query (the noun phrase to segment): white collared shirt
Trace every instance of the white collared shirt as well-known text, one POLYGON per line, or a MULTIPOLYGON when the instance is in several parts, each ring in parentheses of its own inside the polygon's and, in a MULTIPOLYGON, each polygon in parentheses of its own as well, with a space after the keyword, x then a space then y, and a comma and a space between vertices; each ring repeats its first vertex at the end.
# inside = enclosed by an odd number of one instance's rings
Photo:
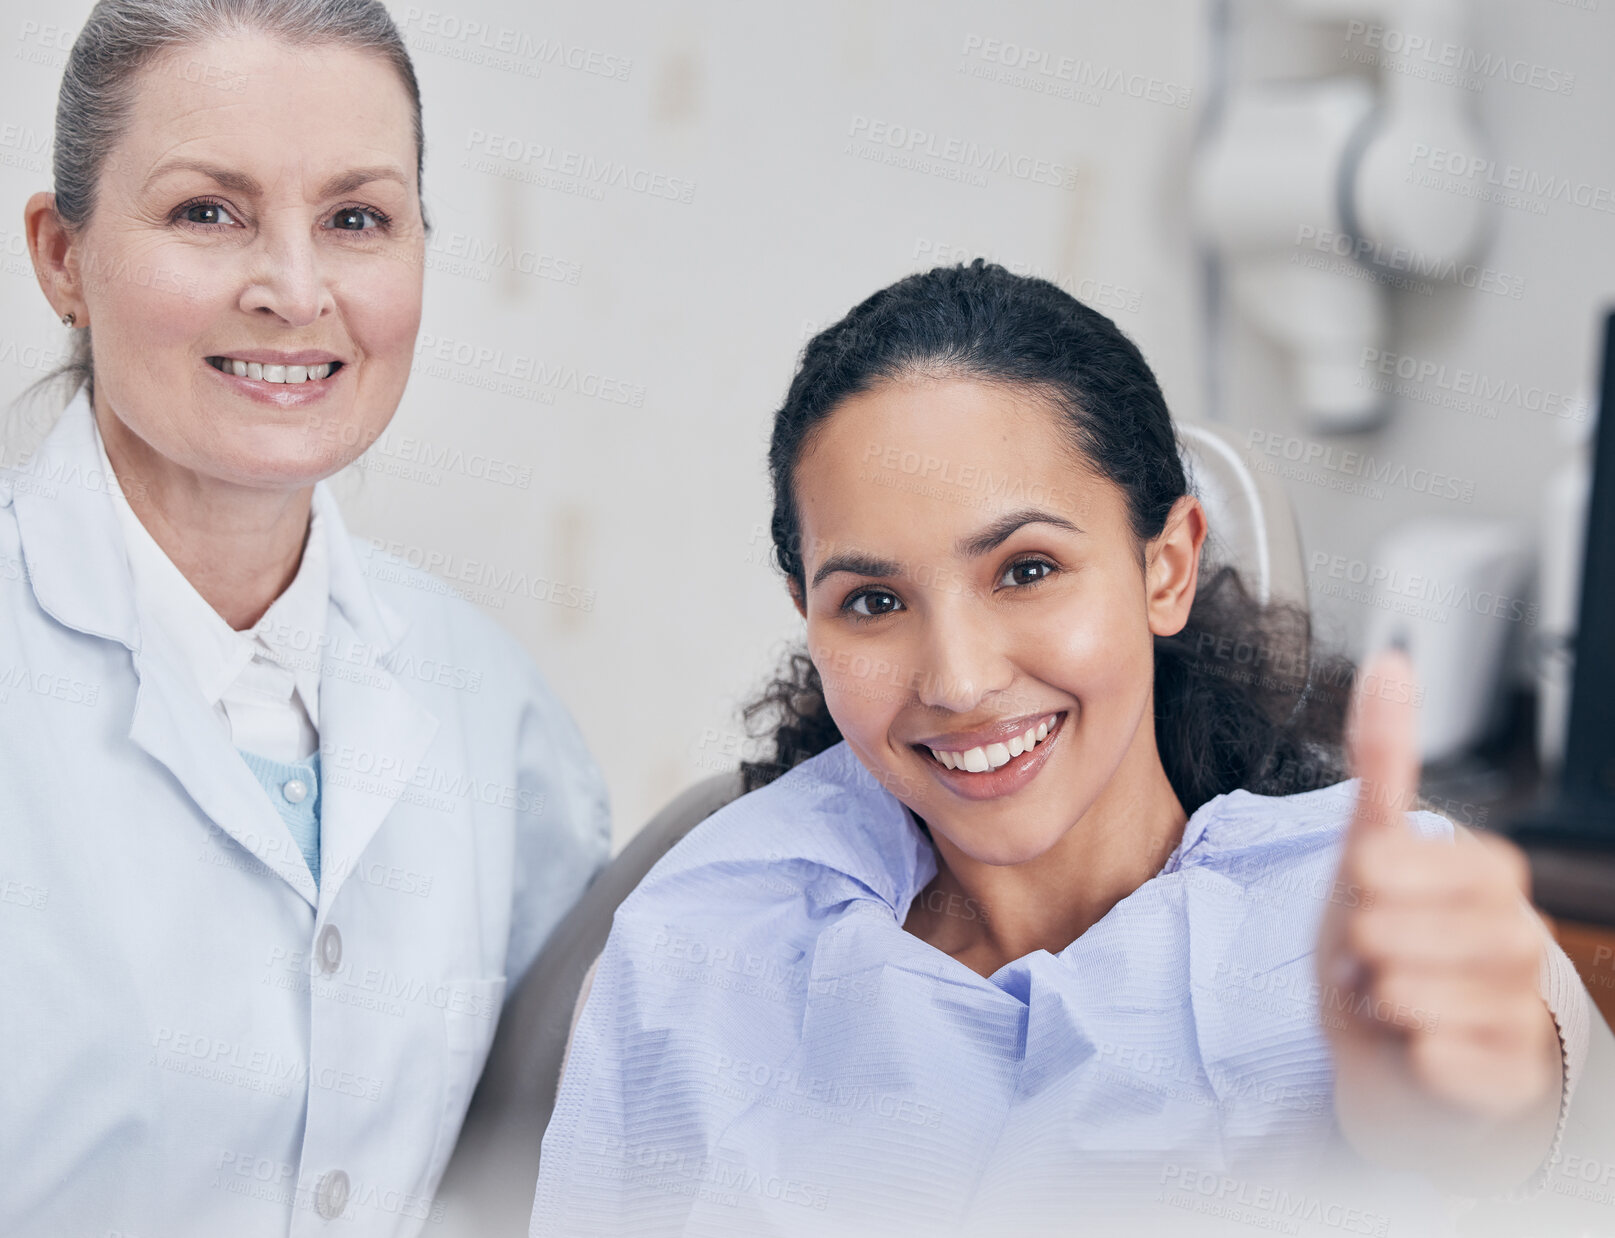
MULTIPOLYGON (((281 762, 303 761, 318 749, 320 652, 323 645, 329 594, 329 576, 324 534, 318 509, 311 510, 309 533, 296 577, 250 630, 236 631, 212 608, 160 547, 132 509, 118 484, 109 489, 124 535, 133 581, 136 610, 143 630, 161 629, 181 652, 202 693, 236 747, 281 762)), ((97 428, 95 438, 106 474, 116 477, 97 428)))

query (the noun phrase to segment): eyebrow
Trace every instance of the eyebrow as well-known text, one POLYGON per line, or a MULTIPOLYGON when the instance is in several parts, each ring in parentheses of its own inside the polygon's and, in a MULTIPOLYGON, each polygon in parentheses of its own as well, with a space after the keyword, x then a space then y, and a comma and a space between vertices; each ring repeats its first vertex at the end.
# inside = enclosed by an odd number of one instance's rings
MULTIPOLYGON (((159 163, 145 180, 148 187, 162 176, 179 171, 192 171, 208 177, 222 188, 252 196, 262 195, 262 187, 255 177, 238 170, 203 160, 179 159, 159 163)), ((392 180, 408 187, 407 176, 397 168, 389 165, 376 165, 351 169, 332 177, 321 187, 317 196, 323 199, 347 194, 364 185, 379 180, 392 180)))
MULTIPOLYGON (((1039 508, 1023 508, 1005 514, 981 530, 956 542, 956 553, 964 557, 978 557, 994 550, 1024 525, 1035 523, 1046 523, 1069 532, 1084 533, 1083 529, 1066 518, 1039 508)), ((831 575, 840 572, 876 577, 896 576, 901 573, 902 565, 896 561, 857 551, 849 551, 830 556, 815 571, 809 588, 815 588, 831 575)))

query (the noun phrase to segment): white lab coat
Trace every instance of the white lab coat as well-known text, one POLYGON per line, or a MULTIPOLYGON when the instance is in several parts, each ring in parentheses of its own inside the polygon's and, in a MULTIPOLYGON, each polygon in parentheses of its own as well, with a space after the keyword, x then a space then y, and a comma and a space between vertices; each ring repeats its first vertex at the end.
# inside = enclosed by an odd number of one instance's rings
POLYGON ((604 784, 571 719, 514 640, 436 581, 350 539, 326 486, 314 490, 329 540, 330 602, 321 677, 322 878, 317 892, 290 832, 191 682, 181 654, 136 621, 126 553, 97 454, 89 404, 80 394, 34 458, 0 478, 0 1234, 109 1236, 414 1235, 435 1215, 432 1199, 490 1045, 501 1000, 607 856, 609 832, 604 784))

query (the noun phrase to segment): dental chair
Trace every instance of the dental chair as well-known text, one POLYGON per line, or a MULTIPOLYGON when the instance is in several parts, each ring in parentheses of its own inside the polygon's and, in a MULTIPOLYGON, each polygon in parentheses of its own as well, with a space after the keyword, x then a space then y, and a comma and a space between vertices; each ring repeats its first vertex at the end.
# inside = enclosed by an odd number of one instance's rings
MULTIPOLYGON (((434 1204, 432 1233, 447 1238, 514 1238, 527 1233, 536 1185, 542 1136, 551 1115, 575 1005, 583 977, 604 946, 616 907, 665 853, 700 822, 741 793, 738 770, 706 778, 683 791, 654 816, 609 863, 551 935, 526 977, 506 1002, 489 1056, 434 1204)), ((1286 495, 1268 478, 1250 471, 1227 432, 1179 422, 1179 438, 1192 489, 1206 507, 1210 528, 1202 566, 1229 564, 1238 569, 1249 591, 1262 601, 1283 600, 1307 607, 1306 579, 1293 511, 1286 495)))

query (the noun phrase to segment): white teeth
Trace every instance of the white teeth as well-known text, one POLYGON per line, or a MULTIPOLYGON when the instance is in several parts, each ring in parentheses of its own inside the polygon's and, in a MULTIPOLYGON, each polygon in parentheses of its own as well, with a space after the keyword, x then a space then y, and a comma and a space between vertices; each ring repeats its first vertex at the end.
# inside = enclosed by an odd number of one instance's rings
POLYGON ((934 758, 946 767, 976 773, 1000 768, 1014 758, 1032 750, 1037 743, 1045 739, 1059 715, 1052 715, 1020 735, 1011 737, 1007 742, 975 747, 962 752, 929 749, 934 758))
POLYGON ((280 384, 295 384, 328 378, 334 363, 322 363, 310 366, 266 364, 225 357, 208 359, 221 371, 240 377, 280 384))

